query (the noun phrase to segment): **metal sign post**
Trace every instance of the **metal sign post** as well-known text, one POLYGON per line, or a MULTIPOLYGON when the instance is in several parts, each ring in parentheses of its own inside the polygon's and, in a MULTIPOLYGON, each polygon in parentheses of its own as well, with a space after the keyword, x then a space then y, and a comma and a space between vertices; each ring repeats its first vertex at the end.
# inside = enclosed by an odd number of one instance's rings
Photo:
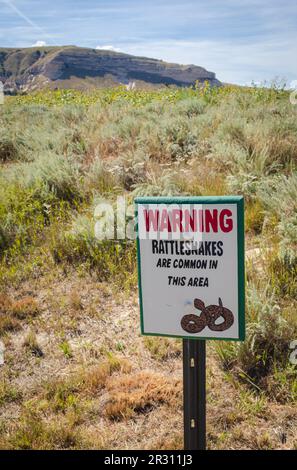
POLYGON ((184 399, 184 450, 206 450, 206 344, 205 340, 199 340, 183 339, 183 377, 184 399))
POLYGON ((206 340, 220 340, 243 341, 245 336, 245 285, 244 262, 244 202, 242 196, 221 196, 217 197, 152 197, 136 199, 138 272, 141 333, 145 335, 183 338, 184 434, 184 450, 206 450, 206 340))

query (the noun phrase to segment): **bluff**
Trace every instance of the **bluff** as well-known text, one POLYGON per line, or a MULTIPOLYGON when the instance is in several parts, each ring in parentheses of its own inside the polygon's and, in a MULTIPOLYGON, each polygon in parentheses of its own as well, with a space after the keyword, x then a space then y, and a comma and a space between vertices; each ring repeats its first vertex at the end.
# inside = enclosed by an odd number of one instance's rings
POLYGON ((62 46, 64 47, 4 48, 0 48, 0 79, 4 85, 4 89, 7 93, 31 91, 44 88, 66 88, 85 89, 110 86, 135 82, 138 87, 165 86, 171 85, 182 86, 191 86, 197 81, 201 83, 207 81, 213 86, 222 84, 216 79, 215 73, 208 71, 202 67, 194 65, 181 65, 150 58, 136 56, 105 50, 84 48, 73 46, 62 46))

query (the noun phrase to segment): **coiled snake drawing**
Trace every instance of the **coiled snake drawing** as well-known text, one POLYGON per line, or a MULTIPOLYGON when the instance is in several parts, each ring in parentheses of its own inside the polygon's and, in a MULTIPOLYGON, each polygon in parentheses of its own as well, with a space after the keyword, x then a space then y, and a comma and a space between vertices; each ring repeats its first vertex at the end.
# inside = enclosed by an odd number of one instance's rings
POLYGON ((198 299, 194 299, 194 305, 196 309, 201 310, 201 314, 199 316, 194 314, 189 314, 182 317, 181 322, 181 326, 186 332, 191 333, 199 333, 207 326, 213 331, 217 331, 219 332, 224 331, 230 328, 234 322, 234 317, 232 312, 228 308, 224 307, 221 298, 218 299, 219 305, 212 305, 206 306, 202 300, 198 299), (218 324, 215 323, 221 317, 225 320, 218 324))

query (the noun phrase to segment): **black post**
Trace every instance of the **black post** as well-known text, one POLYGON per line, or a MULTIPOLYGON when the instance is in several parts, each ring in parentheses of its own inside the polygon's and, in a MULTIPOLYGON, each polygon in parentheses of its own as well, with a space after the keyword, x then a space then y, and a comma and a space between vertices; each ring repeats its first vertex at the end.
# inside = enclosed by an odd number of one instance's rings
POLYGON ((206 347, 205 340, 199 340, 183 339, 183 375, 184 397, 184 450, 206 450, 206 347))

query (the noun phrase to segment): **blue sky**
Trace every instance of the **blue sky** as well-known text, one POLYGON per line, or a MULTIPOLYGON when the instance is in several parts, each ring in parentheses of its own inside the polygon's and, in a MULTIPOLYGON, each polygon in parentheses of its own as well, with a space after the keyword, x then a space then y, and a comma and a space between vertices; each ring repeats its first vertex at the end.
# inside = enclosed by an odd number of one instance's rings
POLYGON ((169 61, 187 64, 194 63, 215 72, 221 81, 244 84, 253 81, 259 82, 277 77, 286 79, 288 83, 297 79, 296 47, 297 43, 297 0, 205 0, 67 0, 0 0, 0 47, 26 47, 36 44, 60 45, 73 44, 80 46, 93 47, 101 46, 132 54, 158 58, 169 61))

